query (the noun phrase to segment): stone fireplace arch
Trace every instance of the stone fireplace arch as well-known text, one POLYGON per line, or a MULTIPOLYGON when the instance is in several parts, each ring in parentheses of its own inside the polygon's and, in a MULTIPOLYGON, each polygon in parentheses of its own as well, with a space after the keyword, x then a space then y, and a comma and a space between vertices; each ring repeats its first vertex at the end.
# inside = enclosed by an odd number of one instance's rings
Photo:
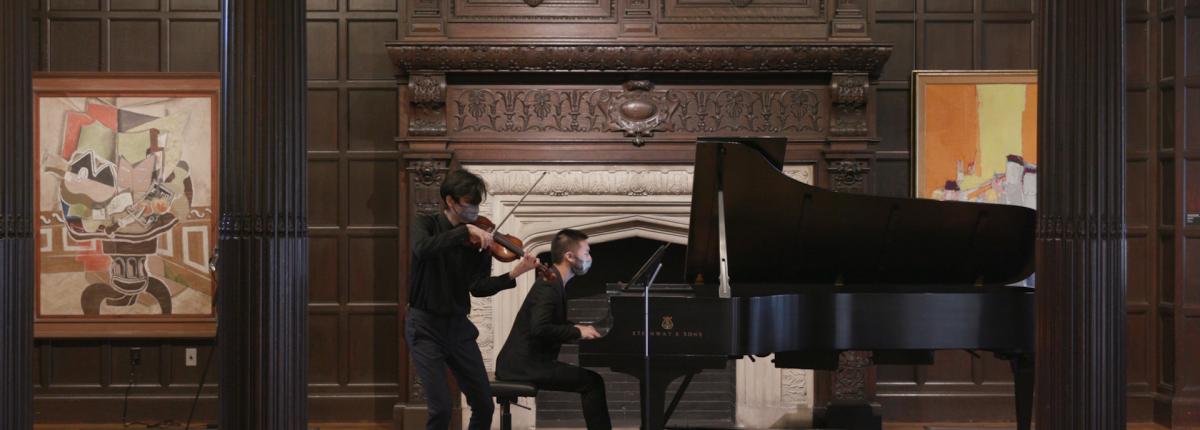
MULTIPOLYGON (((510 165, 464 164, 463 168, 480 175, 489 186, 489 196, 479 211, 496 222, 509 218, 499 229, 522 240, 527 251, 536 254, 549 251, 553 236, 562 228, 573 228, 587 233, 593 244, 632 238, 642 238, 687 245, 692 173, 692 165, 510 165), (541 176, 543 171, 546 175, 519 207, 514 208, 524 192, 541 176)), ((811 422, 812 372, 807 370, 775 369, 769 359, 737 361, 737 425, 764 428, 774 425, 811 422)), ((533 275, 527 274, 518 279, 516 288, 487 298, 473 298, 471 319, 481 332, 478 340, 487 369, 494 372, 496 356, 506 340, 517 312, 534 281, 533 275)), ((536 403, 529 410, 513 408, 513 428, 534 428, 536 421, 536 403)), ((812 184, 813 165, 797 165, 785 167, 785 175, 812 184)), ((510 271, 513 263, 493 263, 493 274, 510 271)))

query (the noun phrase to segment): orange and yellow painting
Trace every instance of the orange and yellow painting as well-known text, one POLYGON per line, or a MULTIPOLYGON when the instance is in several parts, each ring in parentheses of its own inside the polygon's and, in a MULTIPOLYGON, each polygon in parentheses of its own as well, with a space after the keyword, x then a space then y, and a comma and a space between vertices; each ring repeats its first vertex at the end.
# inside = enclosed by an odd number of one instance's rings
POLYGON ((1035 71, 995 72, 944 72, 914 71, 914 181, 917 197, 930 199, 1012 204, 1036 209, 1037 149, 1037 88, 1035 71))

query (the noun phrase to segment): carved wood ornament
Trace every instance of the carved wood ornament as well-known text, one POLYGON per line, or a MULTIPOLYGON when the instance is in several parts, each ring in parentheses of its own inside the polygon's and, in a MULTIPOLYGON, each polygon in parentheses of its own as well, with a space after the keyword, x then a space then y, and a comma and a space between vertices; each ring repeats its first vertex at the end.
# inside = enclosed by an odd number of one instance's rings
POLYGON ((694 72, 736 72, 861 73, 878 74, 891 52, 891 45, 875 43, 836 43, 820 42, 800 44, 776 43, 709 43, 581 44, 510 44, 483 42, 401 42, 387 43, 389 55, 400 73, 409 75, 428 72, 627 72, 631 71, 694 72))
POLYGON ((839 137, 867 137, 868 129, 866 109, 868 76, 877 74, 891 52, 891 46, 866 42, 840 43, 819 42, 802 44, 760 43, 528 44, 499 44, 479 42, 388 43, 389 54, 401 75, 407 75, 410 100, 408 135, 437 137, 455 133, 596 133, 619 132, 640 147, 644 139, 660 132, 706 134, 717 132, 743 132, 755 134, 824 133, 839 137), (620 90, 564 88, 509 89, 473 88, 447 92, 446 74, 483 72, 707 72, 832 74, 829 94, 796 87, 712 90, 702 89, 658 89, 650 79, 628 80, 620 90), (831 112, 823 112, 829 105, 835 106, 831 112))
POLYGON ((868 128, 865 109, 867 97, 868 79, 866 74, 834 74, 831 83, 831 92, 834 104, 834 119, 830 131, 833 136, 867 136, 868 128))
POLYGON ((416 214, 427 215, 438 213, 441 203, 440 192, 440 185, 449 170, 449 159, 421 158, 407 159, 406 167, 409 177, 409 181, 411 204, 416 214))
POLYGON ((409 126, 409 134, 415 136, 438 136, 446 134, 446 119, 444 111, 446 95, 446 82, 444 74, 429 73, 431 74, 418 74, 410 76, 408 87, 410 94, 411 104, 413 108, 409 126))
POLYGON ((829 163, 829 170, 832 190, 842 192, 865 192, 864 185, 865 178, 870 169, 867 162, 855 160, 840 160, 829 163))
POLYGON ((572 133, 607 132, 622 132, 625 136, 637 138, 651 137, 656 132, 682 133, 743 132, 762 134, 789 132, 821 132, 829 115, 824 109, 821 95, 813 90, 776 88, 753 89, 705 90, 700 89, 656 90, 650 81, 632 81, 625 83, 622 90, 550 88, 509 90, 471 89, 454 93, 448 114, 450 118, 449 133, 491 132, 523 134, 545 132, 572 133))
POLYGON ((642 138, 650 136, 654 130, 663 120, 664 110, 659 108, 660 102, 665 100, 665 95, 660 95, 657 101, 651 91, 655 86, 648 81, 641 80, 626 82, 623 87, 625 91, 617 95, 613 101, 608 104, 610 117, 617 129, 623 131, 625 136, 634 138, 634 146, 643 146, 642 138))

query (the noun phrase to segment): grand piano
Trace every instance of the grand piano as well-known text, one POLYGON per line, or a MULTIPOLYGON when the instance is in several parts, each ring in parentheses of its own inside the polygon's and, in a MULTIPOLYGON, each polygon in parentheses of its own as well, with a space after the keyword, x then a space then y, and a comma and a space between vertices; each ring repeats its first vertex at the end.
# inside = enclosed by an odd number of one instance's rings
POLYGON ((1010 361, 1014 374, 1018 429, 1029 430, 1032 406, 1035 309, 1033 288, 1010 286, 1029 277, 1034 271, 1035 212, 1027 208, 1003 205, 870 196, 832 192, 795 181, 782 173, 786 138, 702 138, 697 144, 685 278, 691 283, 683 288, 649 288, 649 298, 643 295, 651 270, 610 295, 602 338, 579 342, 579 363, 586 367, 604 367, 638 378, 641 383, 642 428, 661 430, 691 377, 706 369, 722 369, 734 358, 775 354, 774 365, 780 368, 834 369, 842 351, 873 351, 876 364, 929 364, 934 350, 986 351, 1010 361), (671 405, 665 401, 668 384, 684 376, 671 405))

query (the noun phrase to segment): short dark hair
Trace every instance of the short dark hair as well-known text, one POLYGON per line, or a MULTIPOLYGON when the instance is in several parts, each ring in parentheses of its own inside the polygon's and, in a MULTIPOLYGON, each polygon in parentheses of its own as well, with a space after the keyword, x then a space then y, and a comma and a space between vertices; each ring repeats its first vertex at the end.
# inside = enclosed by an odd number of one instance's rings
POLYGON ((556 234, 551 246, 551 260, 552 264, 556 264, 562 262, 566 252, 572 252, 577 251, 580 243, 589 238, 586 234, 580 231, 568 228, 560 231, 556 234))
POLYGON ((450 196, 457 202, 464 197, 468 197, 468 203, 475 204, 481 203, 484 195, 486 195, 487 191, 486 183, 478 176, 466 170, 459 169, 448 173, 440 188, 440 194, 443 202, 445 201, 445 197, 450 196))

